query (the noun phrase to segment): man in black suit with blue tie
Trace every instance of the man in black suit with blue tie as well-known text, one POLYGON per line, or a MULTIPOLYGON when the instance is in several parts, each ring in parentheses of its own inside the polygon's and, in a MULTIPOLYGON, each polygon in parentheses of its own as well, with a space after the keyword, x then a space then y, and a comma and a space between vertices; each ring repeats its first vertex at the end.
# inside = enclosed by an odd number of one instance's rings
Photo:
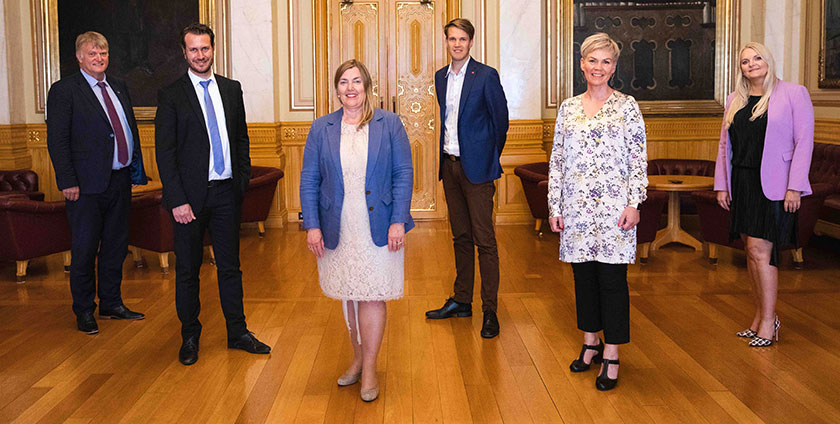
POLYGON ((500 177, 502 172, 500 157, 505 144, 509 122, 506 100, 497 70, 471 59, 469 53, 474 41, 474 27, 468 19, 455 18, 444 27, 445 41, 452 60, 449 65, 437 71, 435 75, 435 86, 443 124, 440 139, 440 164, 439 177, 442 181, 453 235, 456 270, 454 293, 440 309, 428 311, 425 316, 430 319, 471 316, 474 280, 475 254, 477 247, 481 277, 481 293, 483 317, 481 337, 492 338, 499 334, 499 325, 496 312, 499 281, 499 262, 493 222, 493 211, 495 188, 494 181, 500 177))
POLYGON ((107 40, 101 34, 91 31, 79 35, 76 40, 76 55, 81 70, 51 85, 47 101, 47 146, 54 169, 58 188, 66 199, 67 213, 72 235, 70 285, 78 330, 95 335, 99 330, 93 313, 96 308, 95 297, 99 296, 99 314, 101 318, 132 320, 141 320, 145 315, 130 310, 124 305, 121 296, 122 265, 127 254, 129 214, 132 184, 147 184, 143 165, 139 135, 128 90, 122 81, 105 75, 109 62, 107 40), (95 266, 98 258, 98 283, 97 288, 95 266))
POLYGON ((214 74, 212 70, 214 55, 214 33, 207 25, 195 23, 183 29, 179 40, 190 69, 180 78, 158 92, 158 110, 155 119, 156 157, 163 187, 163 201, 172 212, 174 223, 174 249, 176 257, 176 311, 181 322, 182 343, 178 360, 186 366, 198 361, 199 339, 202 327, 198 319, 200 309, 199 294, 199 272, 203 257, 203 240, 205 231, 209 230, 215 254, 220 299, 226 322, 228 347, 258 354, 269 354, 270 347, 259 341, 247 328, 244 314, 242 280, 239 257, 239 224, 242 199, 250 180, 249 142, 241 87, 239 82, 214 74))

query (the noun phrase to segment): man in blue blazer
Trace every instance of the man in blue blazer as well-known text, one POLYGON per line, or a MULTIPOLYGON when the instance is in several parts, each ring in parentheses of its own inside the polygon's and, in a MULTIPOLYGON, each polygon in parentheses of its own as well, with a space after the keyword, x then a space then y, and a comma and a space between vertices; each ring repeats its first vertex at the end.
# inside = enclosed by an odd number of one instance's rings
POLYGON ((144 318, 143 314, 131 311, 123 303, 121 296, 122 265, 127 254, 131 186, 148 183, 143 166, 139 135, 128 90, 124 82, 105 75, 109 62, 108 42, 101 34, 90 31, 77 36, 76 55, 81 72, 75 72, 52 85, 47 98, 47 147, 55 170, 57 185, 66 199, 66 208, 72 235, 70 285, 78 329, 88 334, 98 334, 98 326, 92 314, 96 308, 95 297, 99 295, 99 314, 101 318, 139 320, 144 318), (99 284, 97 289, 95 266, 98 257, 99 284))
POLYGON ((499 334, 499 323, 496 315, 499 278, 499 262, 493 222, 493 211, 495 188, 494 182, 502 173, 500 159, 509 125, 507 103, 498 73, 495 69, 471 59, 469 52, 473 45, 474 28, 468 19, 456 18, 444 27, 447 48, 452 59, 451 64, 435 73, 435 84, 443 125, 440 140, 440 163, 439 178, 443 180, 444 191, 453 235, 456 269, 454 296, 447 299, 443 307, 426 313, 426 318, 437 319, 472 316, 471 304, 473 296, 475 250, 477 246, 482 283, 481 288, 482 307, 484 314, 481 337, 492 338, 499 334))

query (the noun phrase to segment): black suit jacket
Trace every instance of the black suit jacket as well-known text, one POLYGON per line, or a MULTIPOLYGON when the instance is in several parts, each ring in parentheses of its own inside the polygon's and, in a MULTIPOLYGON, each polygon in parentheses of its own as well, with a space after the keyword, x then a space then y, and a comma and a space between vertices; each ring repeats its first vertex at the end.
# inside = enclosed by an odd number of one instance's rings
MULTIPOLYGON (((210 140, 201 106, 189 76, 185 73, 182 77, 158 92, 158 103, 155 121, 155 138, 156 158, 163 188, 163 201, 170 209, 189 203, 194 212, 198 212, 204 205, 207 193, 210 153, 210 140)), ((221 95, 228 136, 233 180, 239 203, 249 183, 250 175, 249 143, 242 92, 240 83, 214 74, 221 95)), ((214 105, 218 114, 219 105, 214 105)))
MULTIPOLYGON (((58 190, 79 186, 81 194, 103 193, 109 184, 114 156, 114 132, 105 111, 85 78, 79 71, 56 82, 50 88, 47 101, 47 146, 55 171, 58 190)), ((147 180, 143 165, 139 134, 130 97, 125 83, 115 78, 108 76, 106 80, 120 101, 129 125, 133 140, 132 160, 129 166, 132 184, 146 184, 147 180)))

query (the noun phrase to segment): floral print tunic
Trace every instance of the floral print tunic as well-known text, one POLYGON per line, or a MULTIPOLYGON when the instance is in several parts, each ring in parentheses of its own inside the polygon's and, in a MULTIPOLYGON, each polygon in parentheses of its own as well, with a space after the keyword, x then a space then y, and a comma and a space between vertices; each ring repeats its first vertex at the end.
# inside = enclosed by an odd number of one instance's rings
POLYGON ((565 229, 560 234, 559 260, 572 263, 594 261, 617 264, 635 263, 636 249, 636 227, 625 231, 618 226, 619 217, 627 206, 641 204, 646 198, 647 172, 646 136, 644 122, 638 105, 632 96, 614 91, 596 114, 590 118, 585 115, 581 95, 566 99, 559 108, 549 169, 549 190, 548 199, 551 217, 563 216, 565 229))

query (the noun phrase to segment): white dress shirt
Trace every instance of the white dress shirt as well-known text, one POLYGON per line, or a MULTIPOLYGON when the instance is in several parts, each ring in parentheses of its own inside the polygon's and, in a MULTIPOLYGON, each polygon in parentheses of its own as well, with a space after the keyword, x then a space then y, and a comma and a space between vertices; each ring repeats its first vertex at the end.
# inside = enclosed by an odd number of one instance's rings
MULTIPOLYGON (((112 161, 112 170, 118 170, 129 165, 132 161, 133 149, 133 141, 131 130, 127 120, 123 106, 113 90, 110 84, 107 83, 107 77, 103 76, 102 82, 106 82, 106 89, 112 102, 121 123, 125 136, 128 152, 128 158, 125 165, 121 164, 118 159, 118 153, 117 140, 116 136, 113 137, 114 147, 114 153, 112 161)), ((100 82, 80 68, 82 74, 91 88, 98 100, 110 122, 110 117, 108 114, 107 107, 101 89, 96 84, 100 82)), ((113 123, 111 123, 112 129, 114 128, 113 123)))
POLYGON ((204 97, 204 89, 200 83, 205 80, 197 76, 189 69, 188 74, 196 92, 205 120, 206 128, 210 145, 209 166, 208 180, 224 180, 232 177, 232 172, 230 152, 230 143, 226 125, 226 120, 225 113, 217 82, 213 74, 209 79, 212 82, 208 85, 208 89, 213 106, 219 131, 225 166, 224 171, 220 174, 216 173, 214 166, 214 154, 207 115, 204 97))
POLYGON ((460 151, 458 135, 458 119, 461 95, 466 72, 469 63, 471 59, 469 56, 458 73, 453 72, 451 63, 447 74, 446 104, 444 128, 444 151, 449 154, 456 156, 460 156, 460 151))

